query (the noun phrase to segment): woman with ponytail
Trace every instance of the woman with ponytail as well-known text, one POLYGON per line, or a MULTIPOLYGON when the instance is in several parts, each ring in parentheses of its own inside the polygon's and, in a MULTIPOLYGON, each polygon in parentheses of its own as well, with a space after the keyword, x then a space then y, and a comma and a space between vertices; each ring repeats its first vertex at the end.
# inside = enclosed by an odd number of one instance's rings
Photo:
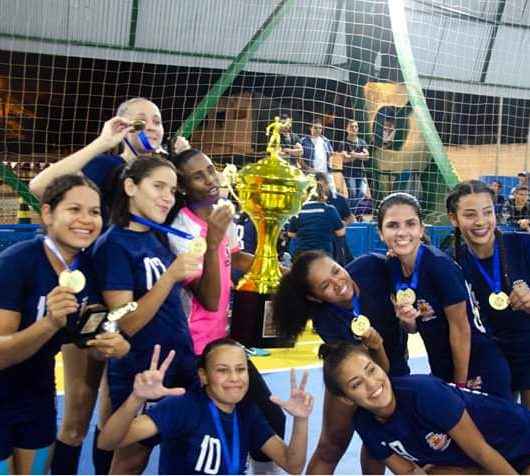
POLYGON ((530 290, 527 284, 530 280, 530 236, 525 233, 502 233, 496 226, 495 206, 493 193, 487 185, 479 181, 471 180, 457 185, 447 197, 446 204, 448 215, 455 229, 455 258, 462 268, 466 278, 471 284, 480 306, 481 314, 485 319, 488 330, 492 332, 507 360, 511 371, 513 391, 520 392, 522 404, 530 408, 530 290))
POLYGON ((318 353, 324 361, 323 367, 324 379, 327 390, 337 398, 354 405, 358 408, 350 425, 358 431, 364 444, 375 458, 383 463, 395 474, 427 474, 427 464, 430 474, 530 474, 530 413, 527 409, 508 400, 448 384, 433 376, 423 375, 389 377, 363 348, 342 342, 334 344, 323 344, 318 353))
MULTIPOLYGON (((378 362, 393 375, 405 375, 410 372, 406 360, 406 335, 395 316, 393 306, 389 298, 391 289, 384 256, 371 254, 360 257, 343 268, 323 251, 305 251, 296 258, 290 271, 282 277, 273 305, 273 317, 281 334, 294 338, 302 333, 309 319, 312 319, 313 327, 322 339, 329 343, 345 341, 354 345, 368 348, 378 362), (359 337, 352 330, 352 322, 361 314, 370 320, 370 331, 359 337)), ((353 434, 350 422, 355 409, 326 392, 323 425, 318 446, 308 466, 308 474, 331 474, 344 453, 353 434)), ((363 451, 361 461, 364 474, 382 473, 384 468, 376 463, 363 451)))

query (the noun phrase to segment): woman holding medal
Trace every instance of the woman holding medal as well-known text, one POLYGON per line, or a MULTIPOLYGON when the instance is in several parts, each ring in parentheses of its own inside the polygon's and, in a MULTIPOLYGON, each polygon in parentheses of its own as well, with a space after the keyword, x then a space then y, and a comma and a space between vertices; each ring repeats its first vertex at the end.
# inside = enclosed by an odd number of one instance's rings
POLYGON ((138 441, 158 435, 162 440, 159 467, 159 474, 244 474, 247 464, 247 457, 250 449, 260 449, 288 473, 300 474, 305 466, 308 432, 308 418, 312 410, 313 397, 305 392, 307 371, 298 386, 293 369, 291 373, 291 390, 289 399, 285 402, 277 397, 271 397, 272 401, 293 416, 293 429, 289 445, 276 435, 257 406, 242 400, 249 387, 248 362, 244 347, 232 340, 225 338, 208 343, 199 361, 199 372, 202 388, 187 392, 180 388, 167 388, 163 386, 164 375, 174 356, 172 351, 158 368, 160 348, 156 346, 148 370, 138 374, 135 379, 134 389, 126 401, 111 417, 100 434, 98 445, 107 449, 126 446, 138 441), (138 412, 146 401, 166 397, 139 417, 138 412))
POLYGON ((326 388, 336 396, 359 407, 351 423, 358 432, 372 455, 387 465, 394 474, 516 474, 518 470, 524 474, 530 474, 530 413, 527 409, 508 400, 448 384, 435 377, 424 375, 389 377, 363 348, 343 342, 335 344, 322 344, 319 353, 324 360, 323 371, 326 388))
MULTIPOLYGON (((63 345, 75 339, 75 331, 80 311, 88 305, 99 301, 90 260, 82 251, 93 243, 101 231, 100 196, 96 186, 81 175, 67 175, 53 180, 43 193, 41 214, 46 234, 12 246, 0 253, 0 284, 2 291, 0 298, 0 421, 0 474, 47 474, 56 434, 54 358, 63 345)), ((117 333, 105 333, 88 342, 90 358, 80 357, 77 370, 82 376, 89 369, 101 372, 101 366, 92 362, 94 358, 98 360, 110 357, 120 357, 127 353, 130 345, 117 333)), ((71 396, 66 393, 65 411, 69 411, 71 396)), ((82 386, 89 386, 89 382, 83 381, 82 386)), ((87 350, 79 350, 83 355, 87 350)))
MULTIPOLYGON (((273 305, 273 317, 281 334, 294 338, 302 333, 309 319, 312 319, 314 331, 326 342, 348 341, 355 345, 363 344, 369 348, 377 361, 393 375, 405 375, 409 373, 406 357, 406 335, 396 320, 392 303, 384 297, 389 295, 391 287, 384 256, 372 254, 362 256, 351 262, 344 268, 322 251, 306 251, 296 258, 290 271, 282 277, 273 305), (363 332, 359 328, 368 323, 369 331, 363 332)), ((323 425, 317 449, 312 457, 307 470, 308 474, 331 474, 347 448, 353 434, 353 429, 349 423, 355 410, 353 406, 345 404, 326 391, 324 407, 323 425)), ((364 474, 376 474, 385 471, 382 466, 372 461, 363 449, 361 456, 361 464, 364 474)))
POLYGON ((496 344, 486 332, 477 306, 473 299, 470 288, 457 264, 440 250, 422 243, 424 231, 421 208, 416 198, 409 194, 399 192, 387 196, 381 203, 378 213, 378 226, 380 235, 391 253, 388 262, 394 288, 396 314, 408 332, 419 332, 425 344, 432 374, 448 382, 453 382, 457 385, 483 391, 511 399, 509 368, 496 344))
MULTIPOLYGON (((173 349, 177 356, 167 371, 166 378, 172 382, 178 382, 179 386, 190 387, 196 380, 196 364, 186 316, 182 308, 180 282, 198 272, 200 257, 189 252, 176 257, 158 238, 155 232, 164 222, 175 201, 177 175, 174 166, 164 158, 137 158, 122 170, 121 183, 111 213, 112 226, 99 238, 94 247, 93 256, 105 304, 111 309, 119 307, 131 301, 137 301, 138 308, 119 321, 120 329, 130 337, 131 351, 124 359, 109 361, 107 374, 112 408, 116 409, 127 399, 133 387, 134 378, 137 373, 148 367, 150 350, 156 344, 160 345, 163 358, 173 349)), ((111 472, 125 474, 141 472, 153 445, 147 442, 119 449, 114 456, 111 472)))
MULTIPOLYGON (((186 286, 194 292, 187 294, 190 312, 188 321, 196 355, 200 356, 207 343, 227 336, 229 329, 229 310, 232 284, 231 279, 232 267, 244 273, 250 269, 254 256, 240 249, 235 225, 233 221, 234 207, 230 201, 220 199, 220 178, 210 158, 197 149, 189 149, 171 158, 179 172, 179 188, 184 200, 184 206, 173 210, 174 218, 170 218, 173 228, 202 240, 206 239, 208 252, 217 256, 216 261, 205 254, 204 264, 201 271, 187 280, 186 286), (206 300, 197 292, 203 286, 207 287, 210 293, 208 302, 214 305, 206 306, 206 300)), ((251 361, 249 361, 250 386, 245 399, 255 402, 266 417, 274 432, 283 437, 285 430, 285 416, 279 407, 270 403, 270 391, 265 381, 251 361)), ((189 251, 189 240, 173 233, 168 235, 171 249, 177 254, 189 251)), ((267 471, 271 468, 257 468, 263 463, 267 464, 270 460, 259 452, 251 452, 256 472, 267 471)))
POLYGON ((511 371, 511 381, 512 389, 521 394, 521 403, 530 409, 530 291, 527 284, 530 280, 530 236, 525 233, 502 233, 496 227, 493 193, 487 185, 479 181, 474 180, 458 184, 451 192, 446 201, 448 215, 455 228, 455 258, 462 268, 466 278, 472 285, 480 305, 481 312, 507 360, 511 371))

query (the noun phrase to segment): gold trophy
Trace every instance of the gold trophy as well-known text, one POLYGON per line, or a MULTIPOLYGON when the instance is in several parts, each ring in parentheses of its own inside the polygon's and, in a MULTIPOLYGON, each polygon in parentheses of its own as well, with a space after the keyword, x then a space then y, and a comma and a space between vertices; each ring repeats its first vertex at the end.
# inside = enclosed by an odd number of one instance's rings
POLYGON ((285 340, 278 336, 272 324, 271 313, 271 296, 279 284, 281 274, 278 261, 277 244, 281 228, 290 217, 297 214, 316 185, 313 177, 305 175, 302 171, 281 158, 280 133, 281 129, 290 125, 290 118, 282 122, 279 117, 275 117, 274 122, 268 125, 266 131, 270 138, 266 151, 266 157, 254 163, 245 166, 235 175, 232 168, 229 174, 235 182, 236 194, 231 190, 241 207, 250 217, 257 230, 257 244, 254 261, 250 270, 240 281, 237 287, 232 314, 232 336, 246 345, 260 347, 285 346, 285 340))

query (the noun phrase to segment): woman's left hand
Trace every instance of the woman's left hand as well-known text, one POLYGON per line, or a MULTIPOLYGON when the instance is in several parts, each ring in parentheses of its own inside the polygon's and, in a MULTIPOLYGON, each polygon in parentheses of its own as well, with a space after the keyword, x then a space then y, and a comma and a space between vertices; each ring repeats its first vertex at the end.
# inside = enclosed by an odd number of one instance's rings
POLYGON ((376 329, 371 326, 361 337, 362 343, 369 349, 373 350, 377 350, 383 347, 383 339, 376 329))
POLYGON ((94 339, 87 341, 87 346, 88 346, 96 350, 106 358, 121 358, 129 352, 130 348, 129 342, 118 332, 104 332, 106 333, 98 334, 94 339))
POLYGON ((308 372, 304 371, 300 384, 297 386, 295 370, 291 369, 290 377, 291 383, 291 387, 290 398, 286 401, 283 400, 276 396, 271 396, 270 400, 274 403, 282 408, 292 416, 298 418, 308 418, 312 411, 313 407, 313 396, 305 391, 305 387, 308 379, 308 372))

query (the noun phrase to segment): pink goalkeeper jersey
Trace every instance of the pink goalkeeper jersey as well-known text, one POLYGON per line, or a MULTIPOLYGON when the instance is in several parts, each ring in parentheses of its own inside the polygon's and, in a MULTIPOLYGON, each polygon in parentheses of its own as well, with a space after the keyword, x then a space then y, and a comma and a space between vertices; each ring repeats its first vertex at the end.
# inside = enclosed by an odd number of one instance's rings
MULTIPOLYGON (((240 250, 236 234, 236 228, 233 222, 229 227, 225 237, 219 247, 219 268, 221 284, 220 300, 218 310, 214 312, 206 310, 191 291, 187 291, 183 303, 188 316, 189 327, 194 346, 195 354, 200 355, 207 344, 213 340, 227 336, 228 330, 228 314, 230 302, 231 283, 231 254, 240 250)), ((208 225, 204 220, 187 207, 181 209, 171 226, 186 232, 196 237, 200 236, 206 238, 208 225)), ((189 240, 170 234, 169 241, 171 250, 177 255, 188 251, 189 240)), ((188 282, 198 279, 199 275, 188 282)))

